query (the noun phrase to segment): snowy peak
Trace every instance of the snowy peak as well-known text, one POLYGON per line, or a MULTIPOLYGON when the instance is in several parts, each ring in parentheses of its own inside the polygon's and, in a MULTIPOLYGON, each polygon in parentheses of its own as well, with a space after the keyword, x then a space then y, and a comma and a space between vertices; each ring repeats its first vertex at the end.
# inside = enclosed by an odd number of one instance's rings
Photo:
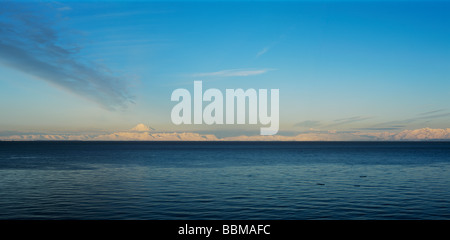
POLYGON ((142 132, 153 131, 154 129, 148 126, 141 123, 135 126, 135 127, 130 129, 130 131, 135 131, 142 132))

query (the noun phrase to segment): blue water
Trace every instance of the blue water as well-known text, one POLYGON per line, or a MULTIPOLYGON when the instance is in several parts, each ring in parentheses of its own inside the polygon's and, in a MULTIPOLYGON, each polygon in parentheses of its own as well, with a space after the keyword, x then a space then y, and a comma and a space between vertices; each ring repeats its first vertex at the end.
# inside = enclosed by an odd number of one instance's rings
POLYGON ((230 142, 197 143, 187 142, 0 142, 0 219, 232 219, 261 219, 265 220, 280 219, 450 219, 450 142, 262 142, 256 143, 230 142))

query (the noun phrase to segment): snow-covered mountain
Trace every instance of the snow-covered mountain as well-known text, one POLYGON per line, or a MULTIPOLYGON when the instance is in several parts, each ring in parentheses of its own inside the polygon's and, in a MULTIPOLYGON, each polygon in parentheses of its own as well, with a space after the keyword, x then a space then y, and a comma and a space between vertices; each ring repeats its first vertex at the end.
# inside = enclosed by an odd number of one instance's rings
POLYGON ((360 140, 363 141, 367 140, 382 141, 406 141, 429 140, 450 140, 450 128, 444 129, 436 129, 426 128, 411 130, 404 130, 400 132, 352 132, 354 133, 332 131, 322 132, 313 132, 303 133, 293 136, 285 136, 281 135, 265 136, 258 135, 252 136, 244 136, 246 135, 232 137, 218 138, 212 134, 201 134, 193 132, 155 132, 154 129, 139 123, 137 126, 129 130, 110 133, 98 134, 17 134, 4 136, 0 136, 0 140, 7 141, 23 141, 46 140, 77 140, 88 141, 92 140, 97 141, 356 141, 360 140))
POLYGON ((130 131, 143 132, 152 131, 156 130, 142 123, 141 123, 130 129, 130 131))

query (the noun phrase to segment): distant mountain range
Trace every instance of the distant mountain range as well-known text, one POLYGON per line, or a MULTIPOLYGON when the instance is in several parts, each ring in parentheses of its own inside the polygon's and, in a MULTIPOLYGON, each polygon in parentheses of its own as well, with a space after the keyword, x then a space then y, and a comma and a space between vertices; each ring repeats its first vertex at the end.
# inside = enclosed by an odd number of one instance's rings
POLYGON ((450 140, 450 128, 444 129, 436 129, 426 128, 411 130, 404 130, 398 133, 390 132, 349 132, 327 131, 315 131, 300 133, 294 136, 286 136, 280 135, 264 136, 260 135, 248 136, 243 135, 239 136, 219 138, 212 134, 201 134, 193 132, 156 132, 155 129, 143 124, 139 124, 129 130, 103 134, 15 134, 4 136, 0 136, 0 140, 7 141, 23 141, 46 140, 69 140, 92 141, 409 141, 432 140, 450 140))

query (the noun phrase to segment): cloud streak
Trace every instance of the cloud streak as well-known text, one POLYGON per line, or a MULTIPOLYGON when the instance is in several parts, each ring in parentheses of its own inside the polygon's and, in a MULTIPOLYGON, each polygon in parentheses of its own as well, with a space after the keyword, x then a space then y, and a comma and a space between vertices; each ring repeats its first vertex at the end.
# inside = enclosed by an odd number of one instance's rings
POLYGON ((254 70, 242 69, 233 69, 229 70, 223 70, 215 72, 211 72, 199 73, 193 74, 194 77, 241 77, 257 75, 263 74, 274 69, 258 69, 254 70))
POLYGON ((286 36, 285 34, 281 34, 283 35, 279 36, 278 40, 277 40, 269 45, 267 46, 266 46, 258 52, 257 53, 255 57, 258 58, 265 54, 272 48, 276 45, 282 40, 287 37, 286 36))
POLYGON ((309 128, 316 127, 321 125, 320 121, 312 120, 307 120, 305 121, 299 122, 295 124, 294 123, 294 127, 300 127, 309 128))
POLYGON ((420 113, 416 115, 428 115, 433 114, 444 111, 446 109, 438 109, 440 110, 436 110, 420 113))
POLYGON ((267 52, 267 51, 272 47, 268 46, 266 47, 265 47, 260 51, 256 54, 256 58, 258 58, 267 52))
MULTIPOLYGON (((4 11, 0 12, 0 64, 10 67, 38 78, 75 94, 96 102, 110 111, 119 108, 125 108, 128 104, 133 102, 133 97, 128 91, 125 77, 118 75, 105 66, 80 58, 80 47, 75 44, 71 44, 64 40, 68 38, 67 32, 57 27, 56 20, 60 21, 61 7, 53 8, 46 4, 27 4, 28 8, 18 4, 8 2, 2 3, 4 11)), ((69 11, 70 7, 63 7, 65 11, 69 11)))
POLYGON ((374 127, 386 127, 405 126, 406 124, 410 124, 419 121, 423 121, 437 119, 446 117, 450 116, 450 112, 441 112, 444 110, 435 110, 437 111, 432 111, 424 113, 419 114, 415 117, 410 118, 402 120, 398 120, 380 123, 373 126, 374 127))
POLYGON ((334 120, 334 123, 328 125, 325 127, 334 127, 343 125, 351 123, 360 122, 369 119, 373 118, 372 117, 358 116, 354 116, 356 117, 352 117, 340 119, 334 120))

